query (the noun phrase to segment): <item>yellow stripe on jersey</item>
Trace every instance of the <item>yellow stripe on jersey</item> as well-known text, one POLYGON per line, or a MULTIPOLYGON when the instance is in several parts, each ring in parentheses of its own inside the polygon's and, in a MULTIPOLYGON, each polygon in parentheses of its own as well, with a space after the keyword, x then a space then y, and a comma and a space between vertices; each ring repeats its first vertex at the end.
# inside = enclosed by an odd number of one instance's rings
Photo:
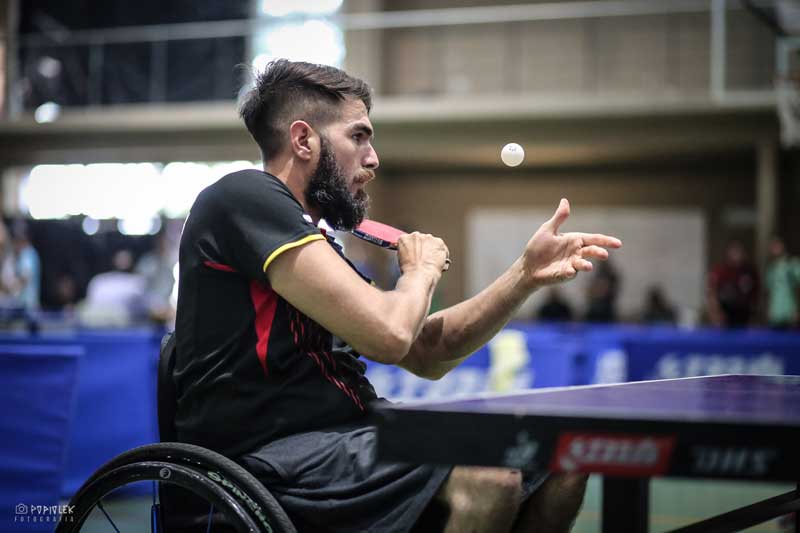
POLYGON ((282 253, 288 250, 305 244, 315 240, 323 240, 326 238, 321 234, 316 234, 307 236, 297 241, 284 244, 272 252, 265 262, 262 269, 265 273, 272 261, 282 253))

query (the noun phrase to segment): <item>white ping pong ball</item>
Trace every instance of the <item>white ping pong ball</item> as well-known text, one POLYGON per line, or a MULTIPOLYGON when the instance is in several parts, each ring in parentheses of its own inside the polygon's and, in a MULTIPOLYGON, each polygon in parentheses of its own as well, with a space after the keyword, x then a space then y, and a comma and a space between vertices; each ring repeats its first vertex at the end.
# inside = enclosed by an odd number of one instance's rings
POLYGON ((501 149, 501 158, 504 164, 510 167, 514 167, 519 165, 523 162, 525 154, 522 146, 516 143, 508 143, 501 149))

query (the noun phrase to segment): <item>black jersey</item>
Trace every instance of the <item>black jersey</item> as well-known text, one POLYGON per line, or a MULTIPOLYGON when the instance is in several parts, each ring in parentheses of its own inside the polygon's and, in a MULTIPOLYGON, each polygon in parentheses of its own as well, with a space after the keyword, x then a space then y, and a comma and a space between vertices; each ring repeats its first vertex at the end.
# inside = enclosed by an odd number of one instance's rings
MULTIPOLYGON (((366 404, 377 396, 364 374, 365 366, 355 351, 341 344, 334 336, 271 290, 265 273, 270 263, 283 251, 326 237, 310 220, 288 188, 275 177, 257 170, 245 170, 228 175, 199 193, 184 227, 180 245, 180 273, 176 327, 177 353, 174 376, 177 392, 176 427, 180 441, 198 444, 231 456, 248 452, 259 445, 279 437, 345 423, 364 416, 366 404)), ((341 253, 332 239, 327 240, 341 253)))

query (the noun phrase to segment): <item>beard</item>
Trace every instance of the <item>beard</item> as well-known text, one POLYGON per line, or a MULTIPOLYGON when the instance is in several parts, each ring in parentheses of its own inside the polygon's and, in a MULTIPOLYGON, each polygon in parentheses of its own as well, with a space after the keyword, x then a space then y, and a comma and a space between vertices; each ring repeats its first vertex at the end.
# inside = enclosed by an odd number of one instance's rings
POLYGON ((309 205, 320 210, 321 217, 325 219, 328 224, 336 230, 349 231, 353 229, 365 218, 369 203, 369 195, 361 188, 354 196, 348 189, 347 178, 341 170, 326 138, 320 135, 320 155, 317 167, 310 178, 309 184, 305 192, 305 198, 309 205))

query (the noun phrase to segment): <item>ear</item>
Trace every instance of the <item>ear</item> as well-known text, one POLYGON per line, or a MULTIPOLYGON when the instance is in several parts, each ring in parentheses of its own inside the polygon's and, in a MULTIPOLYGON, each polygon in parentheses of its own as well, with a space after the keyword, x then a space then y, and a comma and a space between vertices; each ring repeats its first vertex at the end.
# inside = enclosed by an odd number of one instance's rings
POLYGON ((319 137, 312 127, 307 122, 300 120, 296 120, 290 126, 289 132, 290 134, 290 146, 293 156, 307 162, 311 161, 313 154, 319 150, 319 137))

